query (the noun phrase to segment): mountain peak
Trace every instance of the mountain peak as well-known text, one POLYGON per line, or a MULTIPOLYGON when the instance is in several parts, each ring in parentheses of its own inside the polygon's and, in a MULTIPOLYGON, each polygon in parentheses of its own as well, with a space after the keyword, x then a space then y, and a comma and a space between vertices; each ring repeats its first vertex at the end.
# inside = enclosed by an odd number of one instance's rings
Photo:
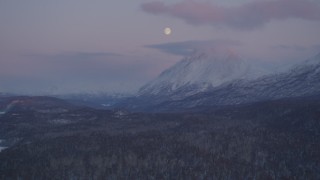
POLYGON ((227 48, 209 48, 205 49, 198 49, 194 51, 191 55, 183 59, 179 62, 170 68, 161 73, 156 79, 150 82, 146 85, 140 89, 140 94, 149 94, 170 93, 176 91, 177 89, 188 88, 189 90, 191 86, 193 90, 198 91, 203 91, 209 88, 216 87, 227 82, 239 79, 251 79, 257 77, 257 73, 253 72, 251 67, 244 61, 240 57, 234 50, 227 48))
POLYGON ((237 52, 234 50, 230 48, 203 48, 201 49, 197 49, 191 54, 189 58, 195 60, 204 60, 202 59, 211 60, 226 60, 230 59, 234 60, 241 59, 237 52))

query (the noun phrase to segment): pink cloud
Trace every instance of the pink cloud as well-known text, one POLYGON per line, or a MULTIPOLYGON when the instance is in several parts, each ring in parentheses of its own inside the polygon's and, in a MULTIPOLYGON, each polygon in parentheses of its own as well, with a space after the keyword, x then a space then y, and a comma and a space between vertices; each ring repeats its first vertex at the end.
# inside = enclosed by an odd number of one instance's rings
POLYGON ((200 2, 192 0, 186 0, 179 3, 168 5, 158 1, 141 4, 142 9, 146 12, 158 15, 159 14, 167 15, 185 20, 187 23, 195 25, 209 24, 215 26, 225 26, 236 29, 248 30, 263 26, 265 24, 273 20, 282 20, 292 18, 298 18, 307 20, 320 21, 320 4, 313 1, 305 0, 281 0, 259 1, 250 2, 236 7, 224 7, 213 4, 209 2, 200 2))
POLYGON ((160 2, 153 2, 149 3, 146 3, 142 5, 142 8, 146 11, 150 13, 157 14, 163 13, 164 12, 168 10, 164 3, 160 2))

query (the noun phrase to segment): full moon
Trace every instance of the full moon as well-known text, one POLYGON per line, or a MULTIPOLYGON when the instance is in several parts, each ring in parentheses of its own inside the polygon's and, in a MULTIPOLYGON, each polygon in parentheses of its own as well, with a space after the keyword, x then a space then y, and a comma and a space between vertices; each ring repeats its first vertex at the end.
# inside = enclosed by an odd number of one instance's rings
POLYGON ((170 35, 172 32, 171 28, 168 27, 164 29, 164 34, 166 35, 170 35))

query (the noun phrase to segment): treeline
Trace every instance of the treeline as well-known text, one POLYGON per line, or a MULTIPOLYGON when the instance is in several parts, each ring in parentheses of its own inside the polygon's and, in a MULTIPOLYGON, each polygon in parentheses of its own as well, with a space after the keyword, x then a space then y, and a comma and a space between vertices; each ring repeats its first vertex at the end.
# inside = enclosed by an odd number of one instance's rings
POLYGON ((183 132, 175 133, 147 132, 136 134, 129 134, 109 135, 104 132, 90 132, 34 141, 34 142, 21 144, 1 153, 0 158, 0 179, 93 179, 215 179, 319 179, 319 175, 320 149, 319 143, 294 134, 277 133, 263 129, 255 129, 249 132, 235 127, 216 132, 183 132))

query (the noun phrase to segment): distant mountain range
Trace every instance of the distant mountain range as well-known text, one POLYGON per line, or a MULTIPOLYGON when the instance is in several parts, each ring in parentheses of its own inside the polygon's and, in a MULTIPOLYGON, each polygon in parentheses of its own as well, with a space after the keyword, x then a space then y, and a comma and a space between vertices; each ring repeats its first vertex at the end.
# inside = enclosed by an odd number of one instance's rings
MULTIPOLYGON (((314 57, 299 64, 289 70, 284 72, 271 74, 259 68, 252 66, 231 50, 222 49, 206 50, 196 51, 188 57, 186 57, 176 64, 163 72, 156 78, 142 87, 136 95, 127 95, 119 94, 115 95, 105 94, 75 94, 56 97, 64 99, 71 103, 79 105, 102 109, 126 109, 130 111, 149 111, 156 112, 179 111, 189 111, 203 108, 225 106, 231 106, 241 104, 248 104, 256 102, 274 100, 285 98, 298 97, 320 97, 320 53, 314 57)), ((11 95, 5 94, 0 94, 0 97, 6 97, 11 95)))

